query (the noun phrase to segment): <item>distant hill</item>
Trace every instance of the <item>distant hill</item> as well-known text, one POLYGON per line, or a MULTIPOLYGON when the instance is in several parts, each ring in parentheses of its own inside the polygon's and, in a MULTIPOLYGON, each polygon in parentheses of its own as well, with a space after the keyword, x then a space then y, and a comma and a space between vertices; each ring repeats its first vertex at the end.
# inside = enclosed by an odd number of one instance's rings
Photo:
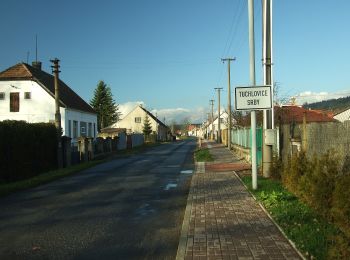
POLYGON ((349 97, 345 97, 336 99, 325 100, 320 102, 317 102, 308 104, 304 104, 303 107, 306 108, 314 109, 319 110, 323 110, 332 111, 333 113, 337 113, 349 108, 350 108, 350 96, 347 96, 349 97))

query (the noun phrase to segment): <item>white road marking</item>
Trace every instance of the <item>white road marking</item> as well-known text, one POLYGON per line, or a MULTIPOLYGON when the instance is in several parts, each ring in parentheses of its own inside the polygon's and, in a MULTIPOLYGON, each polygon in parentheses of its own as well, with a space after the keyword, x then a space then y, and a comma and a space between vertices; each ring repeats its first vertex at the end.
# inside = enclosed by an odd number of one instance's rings
POLYGON ((167 184, 167 185, 164 189, 164 190, 168 190, 172 188, 176 188, 177 186, 178 185, 174 183, 171 183, 167 184))
POLYGON ((193 172, 193 170, 184 170, 179 173, 183 174, 192 174, 193 172))

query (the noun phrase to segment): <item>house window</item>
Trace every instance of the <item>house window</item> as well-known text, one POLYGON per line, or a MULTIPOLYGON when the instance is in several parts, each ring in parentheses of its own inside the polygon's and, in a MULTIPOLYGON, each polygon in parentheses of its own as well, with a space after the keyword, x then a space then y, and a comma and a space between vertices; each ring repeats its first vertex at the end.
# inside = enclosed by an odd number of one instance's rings
POLYGON ((141 123, 141 117, 135 117, 135 123, 141 123))
POLYGON ((71 137, 72 137, 72 129, 71 126, 72 128, 71 121, 71 120, 68 120, 68 136, 71 137))
POLYGON ((5 93, 4 92, 0 92, 0 100, 4 100, 5 98, 5 93))
POLYGON ((77 138, 78 134, 78 122, 77 121, 73 121, 73 138, 77 138))
POLYGON ((88 136, 91 137, 92 137, 92 123, 88 123, 88 136))
POLYGON ((19 112, 19 93, 17 92, 15 93, 10 93, 10 112, 19 112))
POLYGON ((24 99, 31 99, 31 92, 24 92, 24 99))
POLYGON ((80 122, 80 136, 86 137, 86 124, 88 123, 84 122, 80 122))

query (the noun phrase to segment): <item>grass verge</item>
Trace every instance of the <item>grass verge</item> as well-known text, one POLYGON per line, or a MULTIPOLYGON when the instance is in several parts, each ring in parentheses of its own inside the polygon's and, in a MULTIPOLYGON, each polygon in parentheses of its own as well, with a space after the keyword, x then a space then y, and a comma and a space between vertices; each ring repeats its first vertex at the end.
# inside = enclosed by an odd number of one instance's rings
POLYGON ((253 194, 260 201, 276 222, 282 229, 289 239, 294 242, 296 246, 304 255, 307 259, 327 259, 328 254, 328 250, 331 246, 330 238, 334 237, 340 232, 335 227, 327 222, 310 208, 301 202, 291 193, 284 189, 281 183, 275 180, 260 178, 258 180, 258 190, 255 191, 251 189, 251 176, 243 176, 242 180, 253 194))
POLYGON ((195 151, 195 160, 198 162, 208 162, 213 161, 213 158, 211 154, 210 153, 208 148, 203 148, 205 149, 199 149, 195 151))

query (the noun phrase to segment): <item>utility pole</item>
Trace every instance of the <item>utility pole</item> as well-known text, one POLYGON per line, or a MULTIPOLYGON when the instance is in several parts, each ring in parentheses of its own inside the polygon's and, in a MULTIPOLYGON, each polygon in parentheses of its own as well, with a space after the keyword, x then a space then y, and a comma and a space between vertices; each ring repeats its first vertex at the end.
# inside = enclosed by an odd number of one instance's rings
POLYGON ((210 101, 209 99, 211 106, 211 121, 212 127, 211 136, 211 140, 215 139, 214 138, 214 122, 213 124, 214 120, 214 116, 213 111, 214 101, 212 98, 210 101))
POLYGON ((55 65, 51 66, 53 69, 52 71, 54 75, 54 80, 55 98, 55 125, 59 132, 60 130, 61 132, 61 118, 59 102, 60 98, 59 91, 59 86, 58 82, 60 70, 59 72, 59 61, 56 57, 54 60, 49 60, 55 65))
POLYGON ((213 89, 217 90, 218 94, 218 129, 217 142, 220 143, 221 143, 221 129, 220 114, 220 91, 224 88, 217 87, 219 88, 215 88, 213 89))
POLYGON ((207 113, 208 120, 207 129, 207 139, 209 139, 209 133, 210 119, 210 113, 207 113))
POLYGON ((59 102, 60 104, 59 85, 59 81, 58 83, 59 77, 59 72, 60 74, 59 67, 59 61, 56 57, 54 60, 49 60, 53 63, 52 70, 52 71, 54 75, 54 79, 55 97, 55 124, 57 131, 57 135, 58 149, 57 153, 58 167, 62 169, 62 154, 61 133, 61 118, 60 109, 59 102))
MULTIPOLYGON (((263 12, 262 16, 263 20, 262 22, 263 26, 263 73, 264 85, 271 85, 272 98, 273 96, 272 68, 272 21, 271 17, 272 9, 272 0, 262 0, 262 8, 263 12)), ((263 150, 262 165, 263 177, 269 177, 273 154, 273 149, 272 145, 267 145, 265 142, 265 137, 269 129, 274 129, 273 118, 274 102, 272 105, 272 110, 264 110, 264 127, 263 150)))
MULTIPOLYGON (((254 28, 254 1, 252 0, 248 0, 248 9, 249 31, 249 38, 250 60, 250 77, 251 85, 254 86, 256 85, 255 72, 255 51, 254 28)), ((257 157, 256 150, 257 152, 256 137, 256 113, 253 109, 253 111, 251 111, 251 121, 252 145, 251 149, 252 153, 252 186, 253 190, 257 190, 257 157)))
POLYGON ((231 103, 231 92, 230 75, 230 65, 231 61, 235 61, 237 59, 235 58, 223 58, 222 61, 223 62, 227 61, 228 63, 228 131, 227 135, 228 143, 228 149, 231 150, 231 137, 232 121, 232 117, 231 112, 232 114, 231 103))

